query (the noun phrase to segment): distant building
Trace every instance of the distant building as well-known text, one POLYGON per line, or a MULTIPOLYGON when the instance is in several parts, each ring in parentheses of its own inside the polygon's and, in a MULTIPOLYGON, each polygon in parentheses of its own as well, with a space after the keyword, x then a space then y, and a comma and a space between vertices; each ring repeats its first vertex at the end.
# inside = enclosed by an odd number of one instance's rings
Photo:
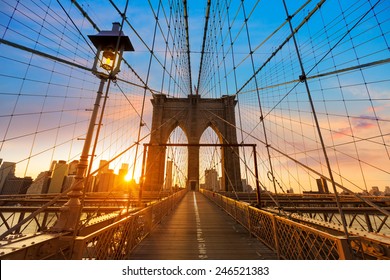
POLYGON ((170 191, 172 188, 172 176, 173 166, 173 162, 172 160, 168 160, 167 162, 166 169, 165 186, 165 189, 170 191))
POLYGON ((2 190, 1 195, 21 194, 26 194, 27 190, 32 183, 33 181, 31 177, 27 177, 23 178, 13 177, 14 178, 9 178, 6 180, 2 190))
POLYGON ((61 192, 63 192, 67 190, 74 184, 75 180, 75 175, 67 175, 69 176, 65 176, 64 179, 61 192))
POLYGON ((112 169, 108 169, 105 173, 101 174, 100 175, 99 181, 96 186, 95 189, 96 192, 108 192, 113 190, 114 189, 116 176, 117 176, 112 169))
POLYGON ((318 188, 318 192, 321 193, 329 193, 329 191, 326 179, 322 177, 318 179, 316 179, 317 186, 318 188))
POLYGON ((252 186, 247 183, 247 179, 243 179, 241 180, 242 182, 242 186, 243 192, 253 192, 253 190, 252 186))
POLYGON ((93 190, 91 191, 97 192, 101 192, 103 188, 101 186, 99 187, 100 182, 102 177, 102 175, 107 173, 109 169, 109 162, 106 160, 100 160, 99 165, 99 169, 94 181, 93 190))
POLYGON ((205 172, 205 188, 209 190, 218 191, 219 191, 218 176, 218 175, 217 171, 213 168, 211 169, 206 169, 205 172))
POLYGON ((43 173, 42 171, 32 183, 30 187, 28 188, 27 193, 28 194, 43 194, 47 193, 49 188, 51 177, 51 171, 44 171, 43 173))
POLYGON ((326 179, 324 177, 320 177, 322 178, 316 179, 316 183, 317 185, 318 191, 304 191, 301 193, 306 194, 326 194, 330 193, 328 187, 326 179))
POLYGON ((375 186, 373 186, 369 192, 370 195, 378 196, 382 194, 379 189, 379 187, 375 186))
POLYGON ((86 192, 93 192, 95 187, 95 184, 96 176, 90 176, 90 177, 87 182, 86 186, 85 190, 86 188, 86 192))
POLYGON ((129 165, 126 163, 122 163, 121 168, 120 168, 116 179, 116 183, 115 188, 119 190, 125 190, 128 183, 125 178, 127 175, 129 171, 129 165))
POLYGON ((8 179, 15 178, 15 173, 16 163, 12 162, 2 162, 1 166, 0 167, 0 193, 2 193, 5 184, 8 179))
POLYGON ((109 169, 109 162, 106 160, 100 160, 99 167, 98 175, 99 174, 107 173, 107 172, 109 169))
POLYGON ((388 195, 386 196, 390 195, 390 187, 389 186, 385 186, 385 188, 384 195, 388 195))
POLYGON ((291 194, 295 193, 294 192, 293 188, 289 188, 291 189, 287 189, 287 193, 291 194))
POLYGON ((55 159, 53 162, 52 160, 49 170, 51 172, 53 172, 54 169, 56 164, 57 164, 57 162, 55 159))
POLYGON ((49 186, 48 193, 61 193, 65 176, 67 176, 68 170, 68 165, 66 161, 60 160, 54 167, 51 177, 51 181, 49 186))

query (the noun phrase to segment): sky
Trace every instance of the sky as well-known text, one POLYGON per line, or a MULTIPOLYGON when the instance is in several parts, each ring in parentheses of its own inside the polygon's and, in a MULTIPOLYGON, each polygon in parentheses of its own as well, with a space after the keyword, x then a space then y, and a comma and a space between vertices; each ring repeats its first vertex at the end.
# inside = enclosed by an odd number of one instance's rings
MULTIPOLYGON (((208 40, 199 91, 203 97, 219 97, 225 94, 237 94, 238 102, 236 120, 239 140, 257 144, 261 181, 267 189, 273 187, 268 175, 271 169, 284 190, 290 185, 297 191, 315 189, 315 180, 319 173, 329 176, 323 150, 308 96, 311 94, 328 158, 337 182, 359 191, 378 185, 382 190, 389 185, 389 132, 389 59, 390 3, 382 1, 370 11, 375 1, 344 1, 327 0, 317 12, 318 1, 287 1, 288 12, 294 16, 291 21, 293 28, 300 27, 295 37, 306 74, 309 90, 298 80, 302 72, 293 40, 284 41, 291 34, 282 1, 258 1, 229 1, 212 1, 208 40), (266 140, 272 149, 267 151, 266 140), (225 14, 227 2, 230 12, 225 14)), ((17 175, 36 177, 39 172, 48 169, 52 160, 73 160, 79 158, 86 129, 99 82, 91 73, 3 43, 0 47, 0 62, 7 67, 0 68, 0 159, 17 162, 17 175)), ((163 0, 164 7, 158 7, 158 1, 130 1, 123 30, 130 39, 136 50, 123 56, 138 76, 124 63, 118 76, 127 82, 110 83, 110 93, 94 159, 94 170, 100 160, 111 158, 131 147, 124 155, 111 163, 110 167, 118 171, 122 162, 129 162, 139 178, 143 146, 135 147, 139 137, 147 142, 151 127, 151 92, 143 88, 144 81, 154 91, 177 97, 185 97, 188 93, 186 75, 179 66, 186 64, 186 54, 179 51, 166 55, 166 48, 180 50, 183 34, 165 32, 168 25, 175 26, 174 21, 169 22, 169 9, 163 0), (154 24, 158 13, 159 25, 154 24), (146 124, 139 129, 140 120, 146 124)), ((70 1, 44 1, 38 6, 33 2, 4 1, 0 6, 0 33, 2 39, 90 68, 94 58, 94 49, 85 36, 98 33, 70 1)), ((192 85, 197 85, 201 55, 205 11, 207 1, 188 1, 192 85)), ((79 0, 79 4, 100 29, 109 30, 113 21, 121 21, 120 16, 108 1, 79 0)), ((242 151, 251 167, 253 158, 249 151, 242 151)), ((120 10, 124 9, 126 1, 114 1, 120 10)), ((214 141, 215 137, 211 134, 206 141, 214 141)), ((242 166, 242 173, 250 174, 242 166)), ((253 175, 247 180, 253 182, 253 175)))

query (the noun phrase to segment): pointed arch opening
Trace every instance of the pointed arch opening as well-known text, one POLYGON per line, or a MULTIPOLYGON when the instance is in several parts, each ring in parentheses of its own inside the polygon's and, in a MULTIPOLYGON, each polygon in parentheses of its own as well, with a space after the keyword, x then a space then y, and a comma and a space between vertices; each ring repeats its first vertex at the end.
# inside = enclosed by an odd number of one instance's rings
MULTIPOLYGON (((222 164, 222 160, 221 147, 209 146, 211 147, 200 147, 199 154, 199 179, 200 187, 206 189, 214 191, 221 191, 222 164)), ((203 132, 199 142, 201 144, 221 144, 221 137, 217 133, 215 129, 210 126, 203 132)))
MULTIPOLYGON (((175 189, 182 188, 186 187, 188 179, 187 177, 188 163, 188 147, 172 146, 167 146, 165 156, 165 169, 164 186, 163 184, 164 189, 170 191, 175 189)), ((175 127, 168 137, 167 144, 188 144, 188 139, 186 134, 180 126, 175 127)))

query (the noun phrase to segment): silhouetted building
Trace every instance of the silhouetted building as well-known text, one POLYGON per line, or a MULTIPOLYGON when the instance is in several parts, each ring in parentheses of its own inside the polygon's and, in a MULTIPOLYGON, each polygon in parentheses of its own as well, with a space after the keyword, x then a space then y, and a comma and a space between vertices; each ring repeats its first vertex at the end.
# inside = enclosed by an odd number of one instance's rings
POLYGON ((97 185, 97 189, 95 186, 95 191, 98 192, 108 192, 113 190, 115 185, 116 173, 115 175, 112 169, 108 169, 106 173, 100 174, 100 176, 99 181, 97 185))
POLYGON ((49 170, 51 173, 54 171, 55 166, 57 163, 57 161, 55 160, 53 162, 52 160, 49 170))
POLYGON ((329 188, 328 190, 327 182, 325 178, 321 177, 322 178, 316 179, 316 180, 318 191, 304 191, 301 193, 306 194, 320 194, 329 193, 329 188))
POLYGON ((63 192, 67 190, 72 186, 75 181, 75 175, 67 175, 69 176, 65 176, 64 179, 62 187, 62 191, 60 192, 63 192))
POLYGON ((1 166, 0 167, 0 193, 3 193, 3 189, 7 180, 13 178, 15 178, 15 173, 16 163, 12 162, 2 162, 1 166))
POLYGON ((170 191, 172 188, 172 176, 173 166, 173 162, 172 160, 168 160, 167 162, 166 169, 165 186, 165 189, 170 191))
POLYGON ((326 179, 322 177, 318 179, 316 179, 317 186, 318 188, 318 192, 321 193, 329 193, 329 191, 326 179))
POLYGON ((205 188, 211 190, 215 191, 219 191, 218 176, 218 174, 216 170, 212 168, 213 169, 206 169, 205 172, 205 188))
POLYGON ((252 192, 253 190, 252 186, 247 183, 247 179, 243 179, 241 180, 242 182, 242 186, 243 192, 252 192))
POLYGON ((107 173, 107 172, 109 169, 109 162, 106 160, 100 160, 99 167, 99 169, 98 174, 107 173))
POLYGON ((26 194, 27 190, 32 183, 33 181, 31 177, 27 177, 23 178, 13 177, 14 178, 9 178, 6 180, 2 190, 1 195, 20 194, 26 194))
POLYGON ((122 163, 121 168, 120 168, 116 179, 116 183, 115 188, 119 190, 125 190, 128 183, 125 178, 126 177, 128 173, 129 165, 126 163, 122 163))
POLYGON ((63 183, 68 171, 68 165, 65 161, 61 160, 54 166, 54 170, 52 172, 51 181, 49 186, 48 193, 60 193, 62 190, 63 183))
POLYGON ((382 194, 380 191, 378 186, 373 186, 369 192, 370 195, 378 196, 382 194))
POLYGON ((91 176, 87 181, 86 188, 86 192, 94 192, 96 177, 97 176, 91 176))
POLYGON ((42 171, 32 183, 30 187, 28 188, 27 193, 28 194, 43 194, 47 193, 49 188, 51 177, 51 171, 44 171, 43 173, 42 171))

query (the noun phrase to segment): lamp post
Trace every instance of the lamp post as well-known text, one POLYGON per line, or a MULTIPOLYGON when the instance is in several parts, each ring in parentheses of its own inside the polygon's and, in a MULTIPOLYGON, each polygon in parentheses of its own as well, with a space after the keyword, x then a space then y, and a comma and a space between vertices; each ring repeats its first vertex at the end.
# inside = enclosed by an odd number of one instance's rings
POLYGON ((97 34, 88 36, 91 41, 97 49, 97 53, 93 64, 92 71, 100 80, 99 89, 98 89, 94 106, 88 128, 87 133, 79 163, 77 169, 74 183, 71 188, 71 190, 68 194, 69 200, 60 208, 60 215, 55 225, 50 230, 55 232, 66 231, 73 231, 77 230, 82 207, 80 199, 83 194, 85 188, 84 184, 85 176, 88 165, 88 161, 89 153, 100 105, 101 97, 102 99, 104 85, 107 80, 115 79, 116 75, 120 70, 120 64, 122 57, 124 51, 135 51, 129 39, 120 29, 120 23, 114 22, 112 30, 106 31, 101 31, 97 34), (104 71, 99 71, 101 67, 104 71))

